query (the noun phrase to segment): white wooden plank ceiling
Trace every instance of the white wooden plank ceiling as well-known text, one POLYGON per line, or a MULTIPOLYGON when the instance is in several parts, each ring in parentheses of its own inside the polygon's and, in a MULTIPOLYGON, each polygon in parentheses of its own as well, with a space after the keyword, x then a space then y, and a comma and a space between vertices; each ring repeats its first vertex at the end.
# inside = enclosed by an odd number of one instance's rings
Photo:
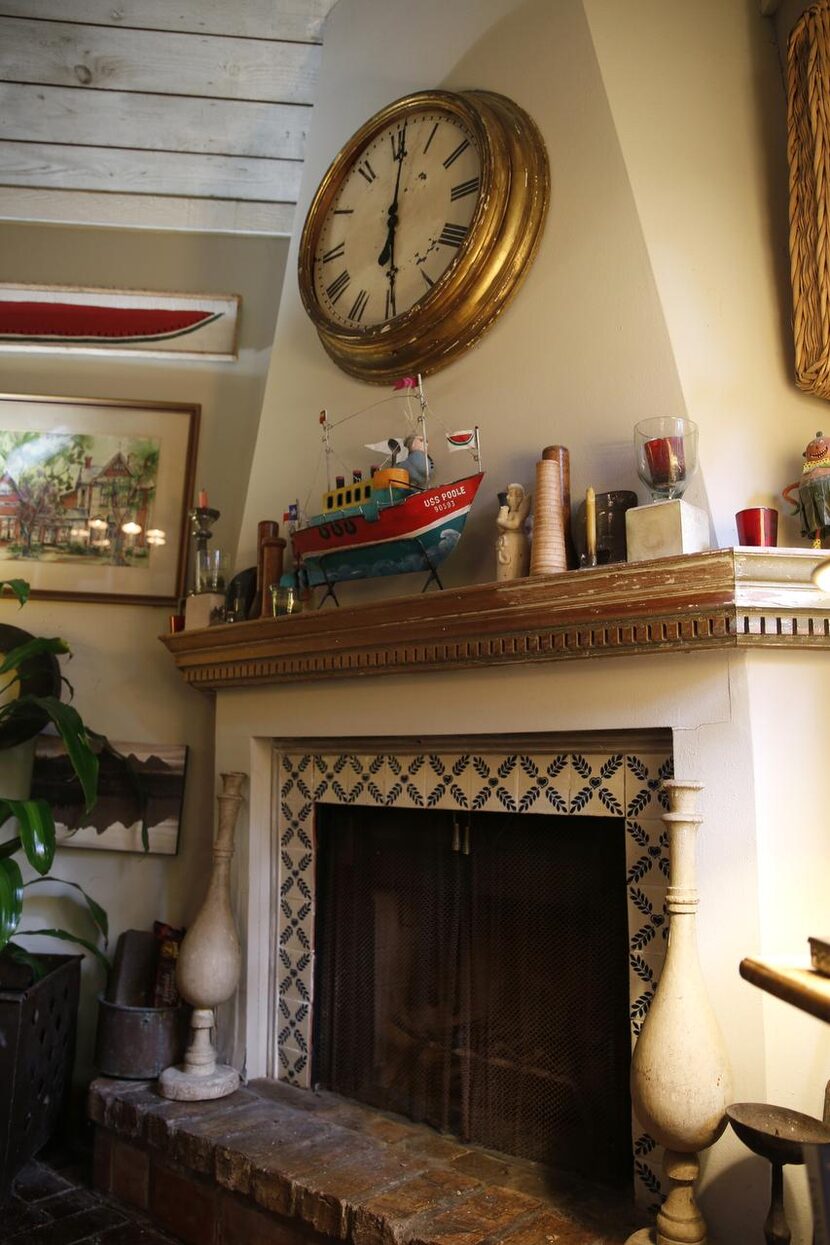
POLYGON ((0 219, 48 220, 84 224, 288 233, 291 229, 319 65, 323 23, 335 0, 0 0, 0 219))

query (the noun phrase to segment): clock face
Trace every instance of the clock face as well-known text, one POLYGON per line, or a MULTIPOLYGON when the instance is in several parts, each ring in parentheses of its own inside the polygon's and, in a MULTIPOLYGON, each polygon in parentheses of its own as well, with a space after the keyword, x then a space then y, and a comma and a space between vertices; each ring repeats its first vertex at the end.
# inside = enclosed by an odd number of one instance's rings
POLYGON ((376 328, 406 312, 427 295, 452 264, 464 242, 480 198, 482 157, 473 134, 462 118, 437 108, 426 108, 393 121, 363 146, 353 159, 323 219, 313 257, 313 285, 320 308, 331 323, 356 332, 376 328))

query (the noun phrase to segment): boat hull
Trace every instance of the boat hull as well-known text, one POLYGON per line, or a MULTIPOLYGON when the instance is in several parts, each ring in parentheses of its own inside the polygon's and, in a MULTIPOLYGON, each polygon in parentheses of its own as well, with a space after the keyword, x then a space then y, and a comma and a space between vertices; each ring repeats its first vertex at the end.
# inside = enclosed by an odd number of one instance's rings
POLYGON ((370 519, 358 513, 298 529, 291 538, 300 572, 312 586, 418 571, 433 571, 453 552, 459 541, 470 509, 484 474, 478 474, 420 492, 394 505, 379 508, 376 518, 370 519))

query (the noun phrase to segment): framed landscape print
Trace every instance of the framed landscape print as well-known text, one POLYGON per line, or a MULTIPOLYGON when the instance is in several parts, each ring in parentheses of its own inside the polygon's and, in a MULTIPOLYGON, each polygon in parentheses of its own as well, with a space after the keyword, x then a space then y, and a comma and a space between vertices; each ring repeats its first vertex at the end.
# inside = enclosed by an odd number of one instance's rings
POLYGON ((172 605, 183 595, 188 537, 187 517, 192 498, 200 408, 195 405, 13 395, 0 395, 0 579, 22 578, 30 583, 33 596, 98 601, 172 605))

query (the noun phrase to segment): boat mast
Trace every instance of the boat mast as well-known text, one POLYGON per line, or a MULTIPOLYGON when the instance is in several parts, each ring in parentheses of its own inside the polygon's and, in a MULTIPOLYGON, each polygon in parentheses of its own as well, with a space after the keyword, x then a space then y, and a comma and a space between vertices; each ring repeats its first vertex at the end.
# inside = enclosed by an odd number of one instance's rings
POLYGON ((474 432, 475 436, 473 456, 480 472, 483 470, 482 466, 482 462, 480 442, 480 433, 479 426, 475 424, 474 432))
POLYGON ((420 409, 418 420, 419 431, 423 444, 425 459, 425 486, 429 486, 430 474, 430 464, 428 440, 426 424, 426 401, 423 389, 422 375, 418 372, 417 379, 417 384, 420 409))
POLYGON ((327 487, 327 491, 331 491, 332 487, 331 474, 331 464, 330 462, 331 450, 329 434, 330 430, 330 425, 327 418, 327 410, 325 408, 320 412, 319 421, 323 428, 323 440, 325 455, 327 487))

